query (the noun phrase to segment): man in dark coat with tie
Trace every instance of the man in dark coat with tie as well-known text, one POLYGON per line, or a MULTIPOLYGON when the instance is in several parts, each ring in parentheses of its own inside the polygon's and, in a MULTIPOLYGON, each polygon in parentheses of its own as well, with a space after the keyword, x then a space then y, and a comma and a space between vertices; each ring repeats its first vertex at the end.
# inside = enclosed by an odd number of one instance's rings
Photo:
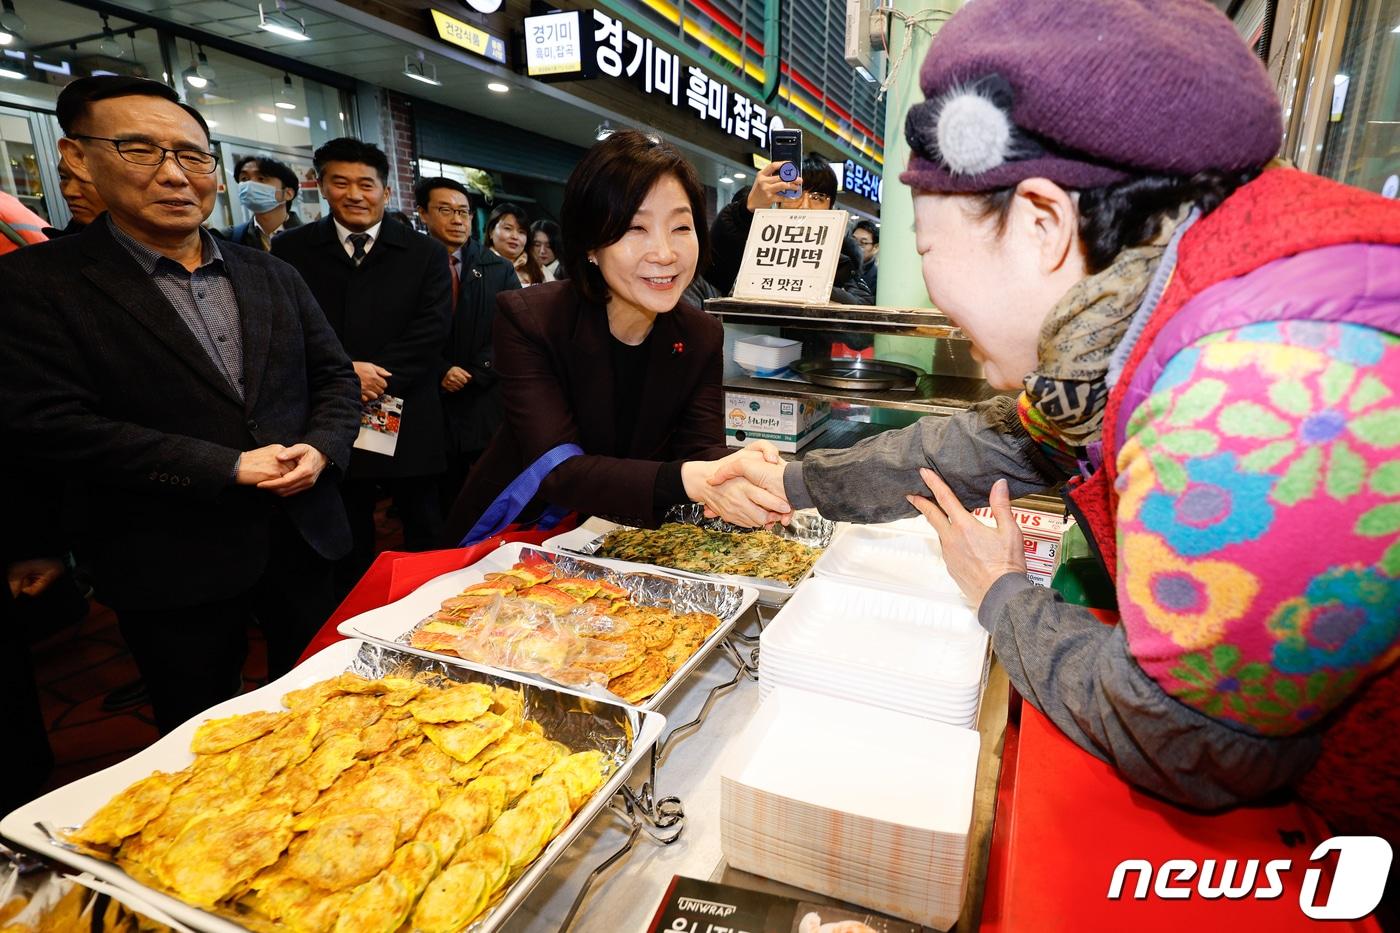
POLYGON ((89 504, 80 545, 92 564, 96 597, 116 611, 122 633, 149 688, 158 726, 164 731, 239 691, 246 625, 256 617, 267 634, 269 674, 285 673, 332 610, 331 562, 347 552, 351 537, 335 481, 348 460, 358 421, 357 382, 345 352, 296 271, 263 253, 215 240, 201 226, 213 208, 218 178, 206 124, 167 84, 124 76, 103 76, 72 81, 58 100, 60 122, 71 129, 59 145, 74 175, 94 183, 109 211, 81 233, 0 258, 0 294, 5 295, 5 339, 0 342, 0 429, 34 461, 85 486, 89 504))
POLYGON ((330 206, 330 216, 279 235, 272 243, 272 254, 291 263, 302 275, 350 355, 361 384, 361 401, 370 404, 384 396, 403 402, 394 453, 356 448, 343 490, 354 537, 354 550, 337 570, 337 583, 345 593, 371 563, 374 553, 374 511, 381 483, 392 495, 404 528, 404 546, 411 551, 436 547, 441 524, 436 481, 445 468, 442 411, 439 388, 442 347, 448 331, 452 292, 447 255, 440 244, 384 216, 389 197, 387 157, 376 146, 343 137, 316 149, 314 160, 322 194, 330 206))
POLYGON ((450 509, 474 462, 488 446, 503 418, 498 381, 493 365, 492 327, 495 319, 497 294, 521 287, 513 265, 472 236, 473 199, 465 186, 449 178, 424 178, 414 187, 418 215, 429 235, 447 250, 453 281, 453 318, 439 367, 439 383, 445 418, 445 448, 447 467, 438 487, 444 516, 450 509))

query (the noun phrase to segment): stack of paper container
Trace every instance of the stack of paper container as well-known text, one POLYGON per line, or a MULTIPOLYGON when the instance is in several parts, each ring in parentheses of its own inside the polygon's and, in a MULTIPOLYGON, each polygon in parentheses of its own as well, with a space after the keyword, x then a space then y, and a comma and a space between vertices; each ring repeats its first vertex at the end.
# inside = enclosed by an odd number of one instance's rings
POLYGON ((988 636, 971 609, 958 600, 923 598, 900 592, 861 587, 818 576, 805 582, 761 635, 760 694, 766 698, 776 687, 796 687, 963 727, 975 727, 988 661, 988 636))
POLYGON ((779 687, 769 695, 721 767, 721 843, 728 865, 941 930, 956 922, 964 896, 969 833, 980 736, 974 731, 808 691, 779 687))

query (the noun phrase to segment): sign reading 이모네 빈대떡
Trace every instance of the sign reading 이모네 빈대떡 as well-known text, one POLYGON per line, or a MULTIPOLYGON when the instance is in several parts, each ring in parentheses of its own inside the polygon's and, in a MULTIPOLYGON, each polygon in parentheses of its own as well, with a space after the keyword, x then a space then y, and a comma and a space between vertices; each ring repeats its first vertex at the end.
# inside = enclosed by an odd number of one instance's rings
POLYGON ((839 210, 758 209, 755 213, 733 294, 735 298, 809 304, 829 302, 847 224, 847 212, 839 210))

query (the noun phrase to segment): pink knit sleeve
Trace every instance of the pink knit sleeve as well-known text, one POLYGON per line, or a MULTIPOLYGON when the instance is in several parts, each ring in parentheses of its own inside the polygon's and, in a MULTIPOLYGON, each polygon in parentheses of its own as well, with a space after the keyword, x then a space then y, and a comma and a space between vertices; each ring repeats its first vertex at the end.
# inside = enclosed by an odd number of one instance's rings
POLYGON ((1316 322, 1253 325, 1204 338, 1172 359, 1142 406, 1132 415, 1118 464, 1118 598, 1130 650, 1145 672, 1174 698, 1215 718, 1264 735, 1295 734, 1343 702, 1362 682, 1400 657, 1400 339, 1366 327, 1316 322))

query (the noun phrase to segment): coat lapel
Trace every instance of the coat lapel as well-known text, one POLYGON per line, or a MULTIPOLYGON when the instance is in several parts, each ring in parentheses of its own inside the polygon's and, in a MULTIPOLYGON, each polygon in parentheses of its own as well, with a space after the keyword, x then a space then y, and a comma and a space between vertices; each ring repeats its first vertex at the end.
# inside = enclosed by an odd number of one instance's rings
POLYGON ((579 423, 586 419, 595 421, 600 451, 610 454, 616 447, 616 427, 613 421, 615 387, 613 377, 606 310, 576 299, 575 310, 577 317, 571 346, 565 349, 565 363, 570 375, 571 396, 576 400, 574 416, 579 423))
POLYGON ((84 232, 84 251, 92 261, 84 265, 81 273, 146 328, 189 368, 241 409, 243 404, 223 373, 215 367, 202 346, 155 284, 144 273, 134 259, 114 238, 104 220, 91 224, 84 232))
POLYGON ((272 321, 269 315, 277 313, 265 276, 256 274, 231 250, 224 253, 224 261, 232 283, 239 311, 243 350, 244 403, 246 411, 251 412, 255 408, 261 383, 266 370, 272 332, 272 321))
POLYGON ((318 228, 317 235, 317 241, 321 249, 348 270, 354 270, 356 266, 340 241, 331 214, 316 222, 318 228))

